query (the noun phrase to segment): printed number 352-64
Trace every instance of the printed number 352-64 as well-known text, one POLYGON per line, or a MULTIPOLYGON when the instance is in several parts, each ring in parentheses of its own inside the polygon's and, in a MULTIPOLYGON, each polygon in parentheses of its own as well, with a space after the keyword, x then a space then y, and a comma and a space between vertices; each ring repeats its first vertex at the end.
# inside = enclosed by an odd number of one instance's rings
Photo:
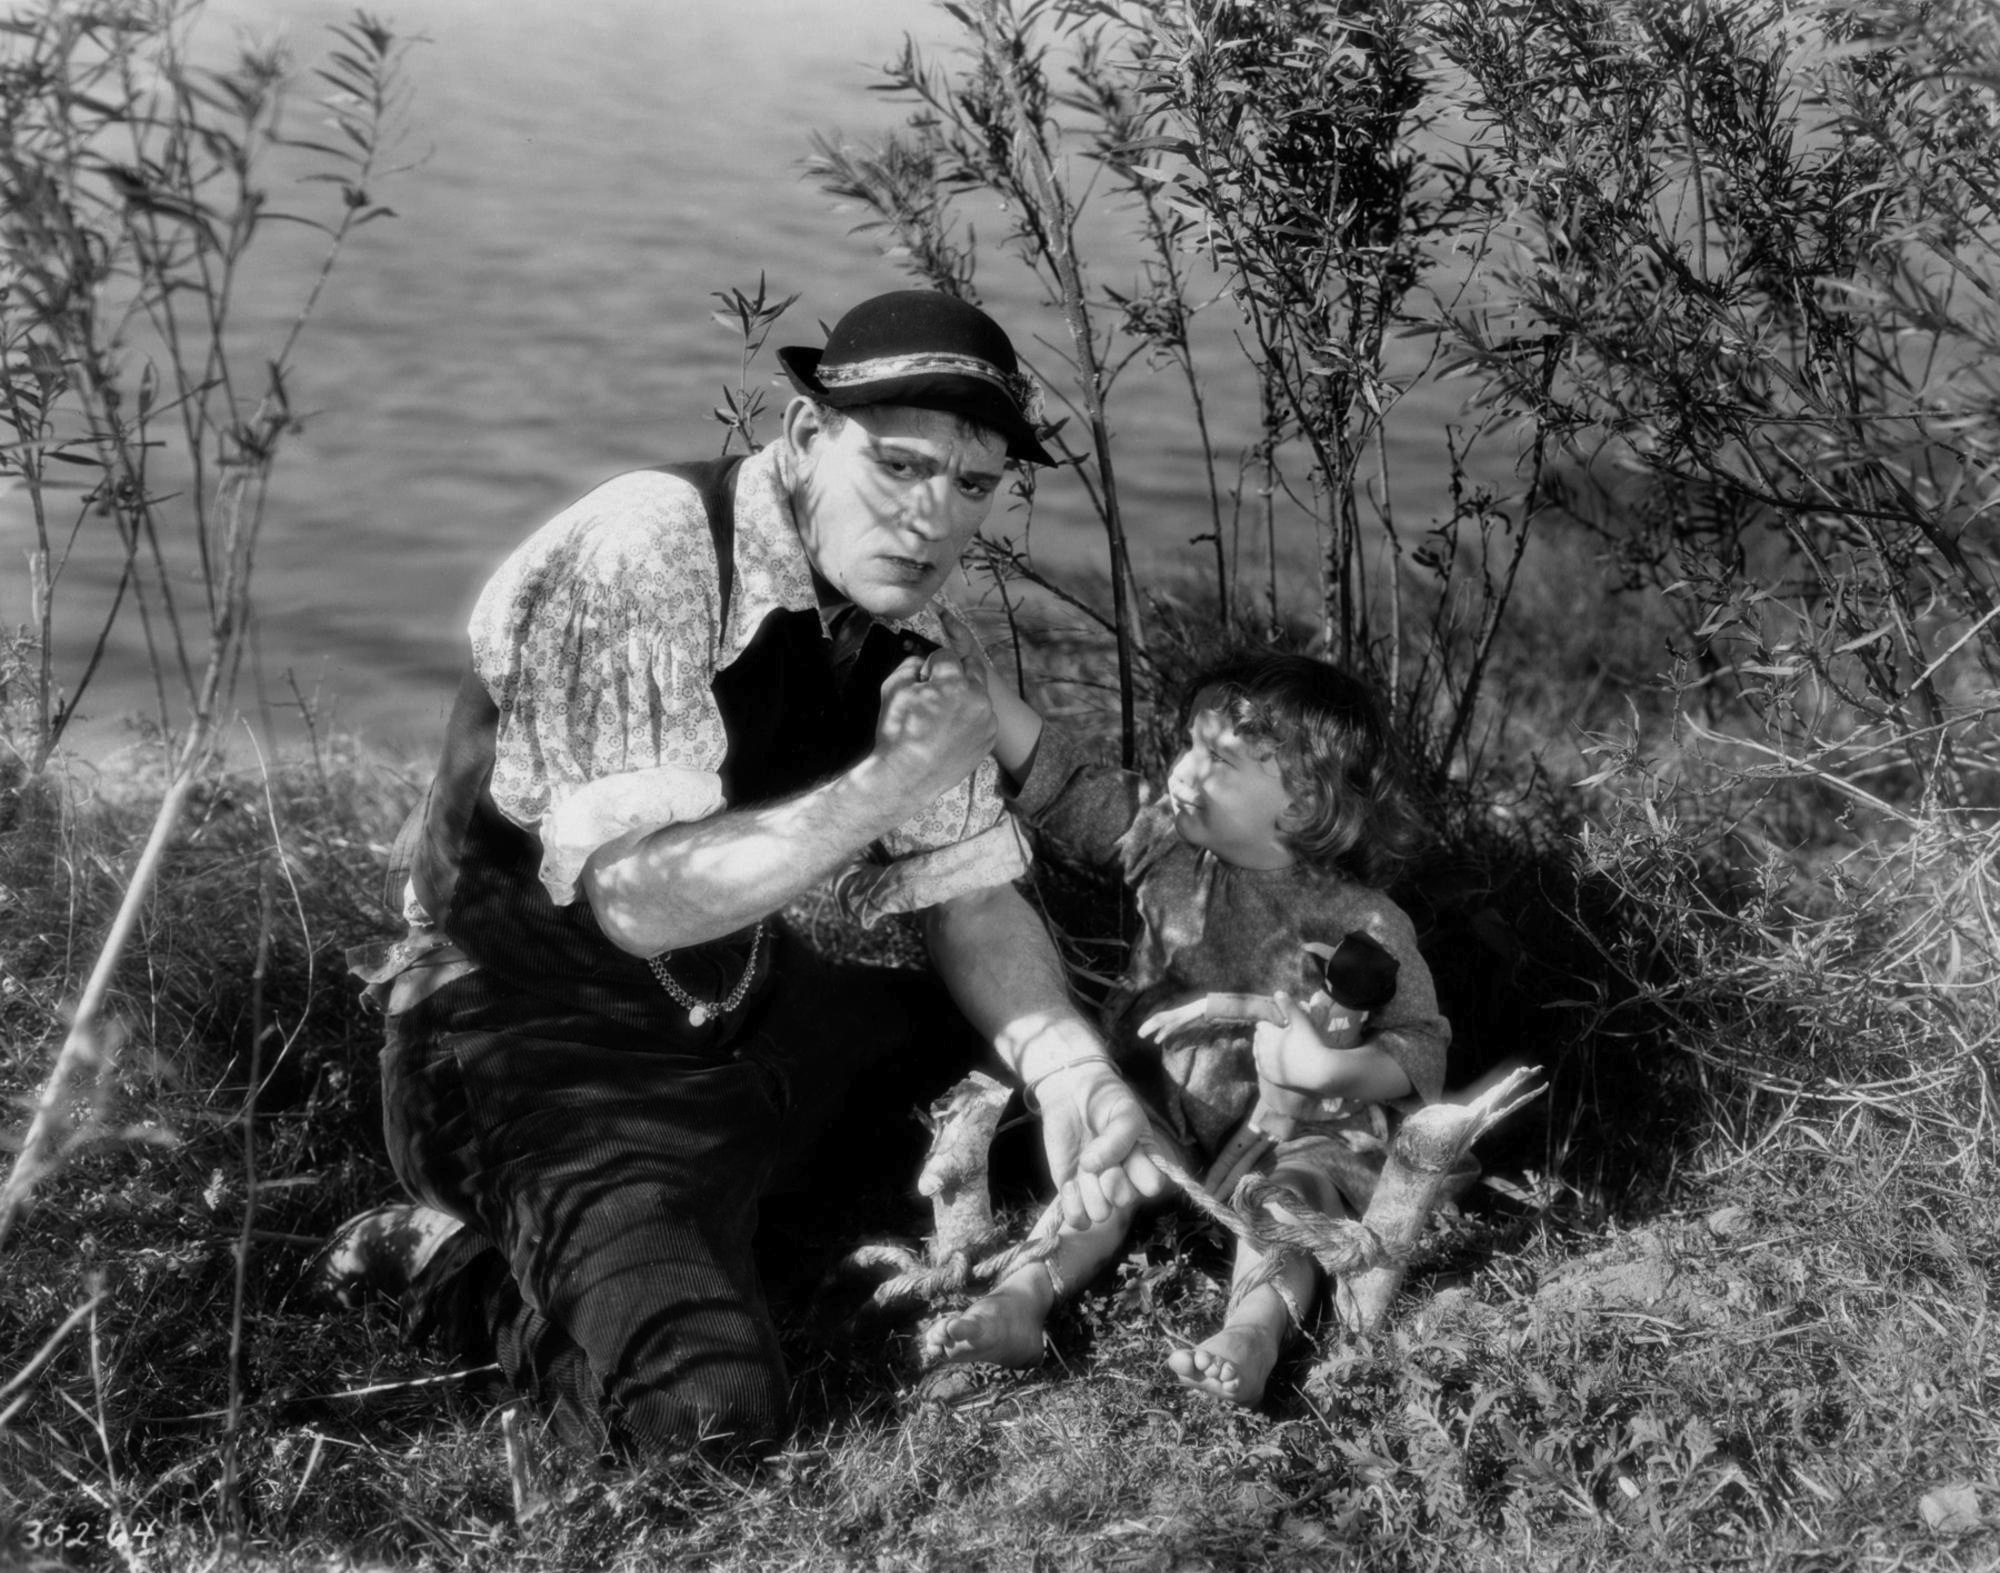
MULTIPOLYGON (((52 1523, 31 1519, 24 1524, 28 1549, 51 1551, 82 1548, 90 1544, 95 1534, 95 1527, 87 1521, 59 1521, 52 1523)), ((132 1533, 135 1540, 147 1540, 152 1538, 152 1526, 144 1526, 132 1533)))

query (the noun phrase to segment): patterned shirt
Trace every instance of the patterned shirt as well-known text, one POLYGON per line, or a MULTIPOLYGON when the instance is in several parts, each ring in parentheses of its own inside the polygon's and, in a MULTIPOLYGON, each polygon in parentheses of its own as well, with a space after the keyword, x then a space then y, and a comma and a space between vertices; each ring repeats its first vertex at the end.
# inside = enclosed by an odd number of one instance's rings
MULTIPOLYGON (((631 472, 608 481, 553 518, 511 554, 481 592, 469 626, 474 667, 500 711, 491 792, 499 811, 542 842, 541 884, 559 906, 574 901, 584 864, 601 848, 724 809, 720 770, 729 745, 710 684, 744 652, 768 613, 817 606, 810 565, 791 512, 788 452, 778 443, 744 461, 737 476, 733 588, 725 627, 712 537, 698 491, 684 479, 653 471, 631 472)), ((999 798, 997 770, 990 759, 879 843, 872 863, 841 877, 843 897, 863 923, 1010 881, 1027 871, 1027 845, 999 798)), ((909 620, 884 622, 944 642, 936 611, 928 607, 909 620)))

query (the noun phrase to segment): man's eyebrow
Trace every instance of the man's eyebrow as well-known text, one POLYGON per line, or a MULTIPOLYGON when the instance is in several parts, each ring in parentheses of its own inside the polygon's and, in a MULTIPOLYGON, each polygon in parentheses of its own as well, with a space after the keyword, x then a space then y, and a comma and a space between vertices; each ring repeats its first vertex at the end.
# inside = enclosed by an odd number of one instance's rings
MULTIPOLYGON (((871 457, 882 458, 892 457, 900 461, 922 469, 927 473, 935 473, 942 464, 933 454, 922 448, 905 446, 895 437, 880 437, 870 434, 867 439, 867 451, 871 457)), ((992 471, 969 469, 961 472, 960 480, 997 486, 1005 479, 1004 464, 1001 469, 992 471)))
POLYGON ((892 459, 931 474, 940 466, 935 456, 921 447, 907 446, 894 437, 878 437, 870 434, 867 444, 867 451, 870 457, 880 459, 892 459))

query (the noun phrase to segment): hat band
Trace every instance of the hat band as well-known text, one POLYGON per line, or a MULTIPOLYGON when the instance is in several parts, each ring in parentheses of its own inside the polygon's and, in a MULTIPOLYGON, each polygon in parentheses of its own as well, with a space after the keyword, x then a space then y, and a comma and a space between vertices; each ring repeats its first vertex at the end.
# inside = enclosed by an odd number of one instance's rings
POLYGON ((830 389, 850 388, 868 383, 923 375, 946 374, 967 376, 990 384, 1002 390, 1030 424, 1040 424, 1043 408, 1042 389, 1031 376, 1006 373, 990 362, 976 357, 938 352, 928 352, 876 358, 834 365, 821 361, 815 373, 821 384, 830 389))

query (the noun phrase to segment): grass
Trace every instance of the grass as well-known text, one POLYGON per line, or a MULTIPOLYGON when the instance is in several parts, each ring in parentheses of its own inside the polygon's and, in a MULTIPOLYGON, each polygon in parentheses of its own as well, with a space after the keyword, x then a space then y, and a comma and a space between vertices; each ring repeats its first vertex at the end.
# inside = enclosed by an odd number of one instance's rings
MULTIPOLYGON (((1831 825, 1818 861, 1781 858, 1743 839, 1740 797, 1632 777, 1495 812, 1466 800, 1443 815, 1444 847, 1412 887, 1462 1033, 1457 1078, 1517 1053, 1551 1069, 1545 1112, 1483 1148, 1491 1183, 1433 1234, 1392 1326, 1371 1339, 1323 1329, 1287 1356, 1265 1411, 1241 1414, 1184 1393, 1165 1372, 1168 1351, 1215 1324, 1227 1277, 1224 1248, 1185 1211, 1164 1212, 1111 1274, 1057 1317, 1042 1370, 934 1387, 913 1367, 913 1322, 851 1317, 859 1292, 822 1294, 797 1260, 779 1304, 803 1422, 789 1450, 757 1468, 679 1459, 631 1469, 568 1458, 504 1415, 487 1386, 405 1346, 386 1313, 327 1314, 299 1288, 316 1243, 345 1215, 390 1193, 377 1125, 376 1030, 342 973, 342 950, 384 931, 377 871, 414 780, 350 752, 213 782, 181 835, 117 988, 118 1035, 68 1101, 70 1148, 4 1246, 0 1316, 0 1566, 589 1570, 603 1568, 1987 1569, 2000 1560, 2000 1355, 1993 1324, 2000 1218, 1995 1182, 1996 830, 1939 816, 1900 841, 1869 844, 1831 825), (245 1119, 254 1038, 261 1073, 254 1121, 245 1119), (239 1323, 234 1253, 249 1243, 239 1323)), ((0 810, 0 1087, 15 1101, 36 1095, 148 814, 146 782, 9 783, 0 810)), ((923 1208, 896 1173, 846 1187, 845 1208, 786 1222, 821 1248, 918 1231, 923 1208)), ((1028 1132, 1011 1135, 1003 1200, 1020 1217, 1032 1205, 1028 1132)), ((1087 903, 1056 882, 1044 894, 1074 927, 1087 903)))

